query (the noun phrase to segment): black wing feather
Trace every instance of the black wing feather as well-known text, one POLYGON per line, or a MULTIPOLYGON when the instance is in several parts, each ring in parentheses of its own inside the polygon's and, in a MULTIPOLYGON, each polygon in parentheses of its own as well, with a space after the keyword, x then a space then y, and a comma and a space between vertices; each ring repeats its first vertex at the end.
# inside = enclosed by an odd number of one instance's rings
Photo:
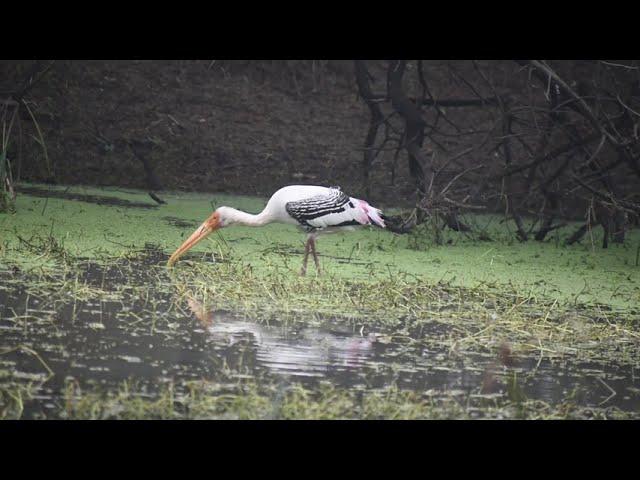
POLYGON ((350 197, 345 194, 339 189, 334 189, 331 193, 312 197, 297 201, 288 202, 285 206, 287 213, 296 220, 304 227, 311 229, 315 228, 307 222, 309 221, 329 214, 344 212, 346 204, 350 202, 350 197))

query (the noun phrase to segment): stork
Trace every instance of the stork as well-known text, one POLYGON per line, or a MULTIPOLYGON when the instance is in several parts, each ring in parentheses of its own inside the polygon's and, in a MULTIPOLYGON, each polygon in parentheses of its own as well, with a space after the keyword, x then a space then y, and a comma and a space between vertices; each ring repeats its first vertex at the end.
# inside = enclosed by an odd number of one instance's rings
POLYGON ((384 216, 380 210, 369 205, 366 201, 348 196, 338 187, 330 187, 306 185, 292 185, 281 188, 272 195, 262 212, 258 214, 251 214, 230 207, 222 206, 218 208, 201 225, 171 256, 167 265, 171 266, 187 251, 214 231, 233 225, 239 225, 259 227, 273 222, 296 225, 307 233, 301 276, 306 274, 309 253, 313 255, 317 272, 320 273, 320 267, 315 245, 317 236, 321 234, 352 230, 357 226, 372 225, 382 228, 386 228, 384 216))

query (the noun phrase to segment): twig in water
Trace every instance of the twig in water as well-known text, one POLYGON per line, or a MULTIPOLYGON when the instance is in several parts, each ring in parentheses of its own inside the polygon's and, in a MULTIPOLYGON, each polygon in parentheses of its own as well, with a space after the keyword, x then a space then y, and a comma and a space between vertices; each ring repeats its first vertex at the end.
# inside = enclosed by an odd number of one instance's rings
POLYGON ((17 347, 8 349, 0 352, 0 356, 14 351, 22 351, 35 357, 42 364, 49 374, 49 376, 45 379, 43 383, 47 381, 55 375, 51 368, 47 364, 36 351, 24 345, 18 345, 17 347))
POLYGON ((596 377, 598 381, 604 385, 610 392, 612 392, 610 396, 608 397, 603 401, 598 404, 599 406, 602 405, 607 402, 612 398, 617 395, 617 392, 610 387, 607 383, 603 381, 600 377, 596 377))

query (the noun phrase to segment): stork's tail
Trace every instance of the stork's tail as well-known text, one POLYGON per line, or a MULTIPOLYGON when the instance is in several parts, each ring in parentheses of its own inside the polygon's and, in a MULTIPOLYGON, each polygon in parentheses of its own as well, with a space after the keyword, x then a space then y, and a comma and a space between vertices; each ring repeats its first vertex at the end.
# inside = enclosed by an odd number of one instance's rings
POLYGON ((382 211, 371 206, 367 213, 372 223, 373 224, 382 228, 386 228, 385 217, 382 211))
POLYGON ((382 211, 372 206, 363 200, 351 198, 351 201, 355 202, 357 207, 355 220, 359 223, 363 225, 373 224, 381 228, 386 228, 385 219, 382 211))

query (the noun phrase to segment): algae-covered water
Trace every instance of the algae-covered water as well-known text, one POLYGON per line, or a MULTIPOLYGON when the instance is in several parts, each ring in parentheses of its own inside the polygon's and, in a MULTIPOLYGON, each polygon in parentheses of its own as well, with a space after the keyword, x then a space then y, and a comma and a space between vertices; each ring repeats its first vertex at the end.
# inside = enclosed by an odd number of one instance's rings
POLYGON ((427 231, 398 235, 378 229, 324 237, 317 242, 324 275, 317 277, 311 266, 307 277, 299 277, 304 236, 291 226, 273 225, 256 229, 237 227, 222 230, 195 248, 170 271, 164 266, 169 255, 217 206, 227 205, 257 213, 266 199, 211 194, 162 193, 167 205, 158 205, 144 192, 94 188, 23 185, 14 215, 0 214, 0 417, 7 418, 634 418, 640 416, 639 345, 640 267, 636 266, 640 236, 631 231, 625 243, 602 250, 598 231, 589 232, 582 244, 565 247, 563 241, 577 226, 557 230, 548 242, 516 243, 501 217, 485 215, 465 219, 494 240, 484 241, 453 232, 445 232, 442 245, 436 245, 427 231))

